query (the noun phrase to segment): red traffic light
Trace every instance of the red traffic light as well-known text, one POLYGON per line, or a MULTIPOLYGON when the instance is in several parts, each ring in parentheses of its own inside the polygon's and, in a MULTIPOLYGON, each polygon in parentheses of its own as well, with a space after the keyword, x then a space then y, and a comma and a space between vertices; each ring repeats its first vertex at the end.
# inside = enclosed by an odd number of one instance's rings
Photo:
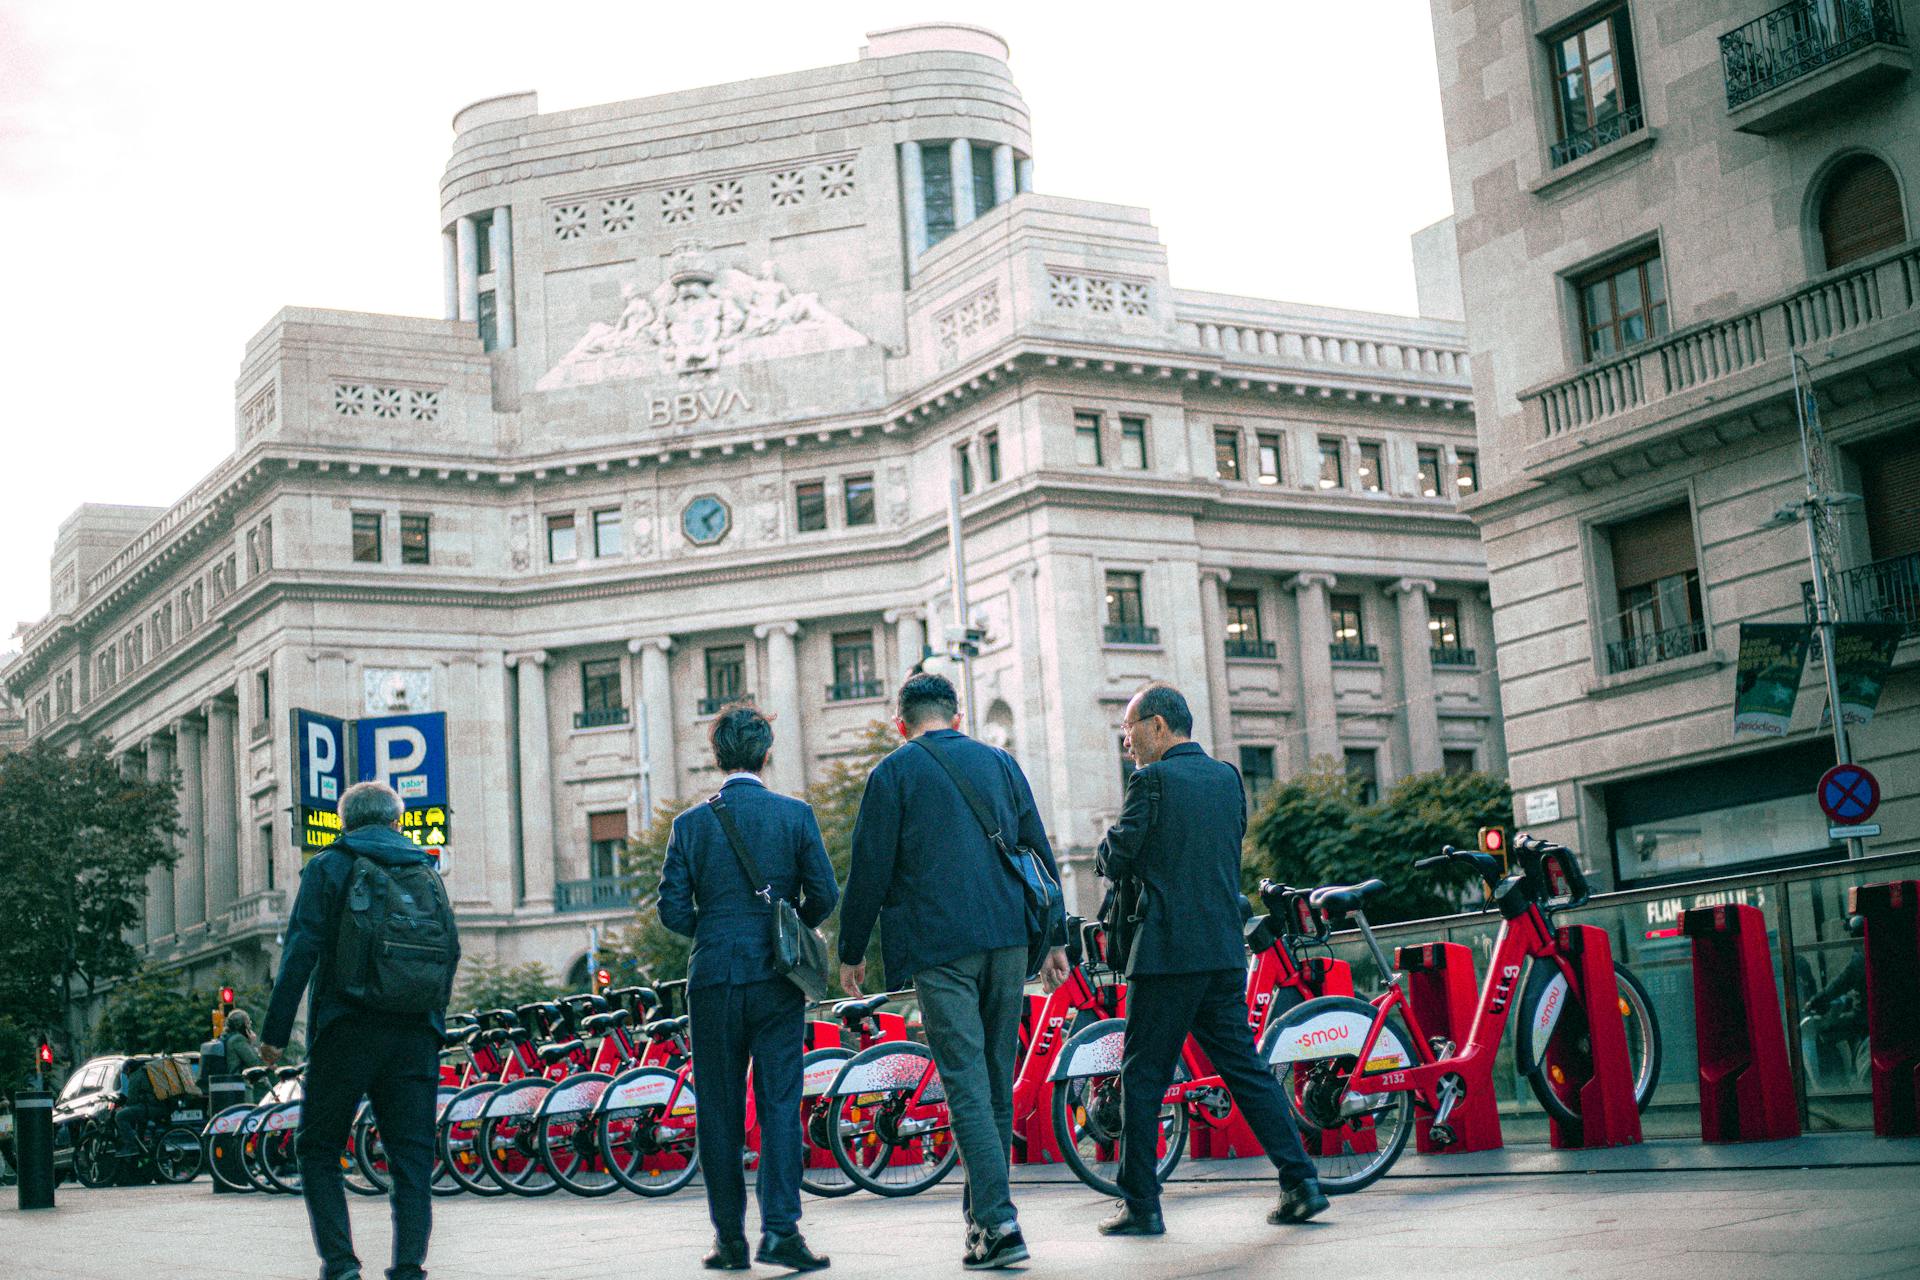
POLYGON ((595 977, 595 982, 598 989, 603 992, 611 986, 612 975, 609 969, 603 967, 596 970, 595 977))
POLYGON ((234 988, 230 986, 223 986, 220 990, 220 999, 223 1006, 229 1008, 234 1004, 235 999, 234 988))
POLYGON ((1503 829, 1497 827, 1481 828, 1479 834, 1479 847, 1482 852, 1492 854, 1502 854, 1506 847, 1506 837, 1503 829))
POLYGON ((53 1050, 49 1041, 44 1039, 39 1043, 37 1056, 39 1064, 43 1067, 48 1067, 52 1065, 54 1058, 53 1050))

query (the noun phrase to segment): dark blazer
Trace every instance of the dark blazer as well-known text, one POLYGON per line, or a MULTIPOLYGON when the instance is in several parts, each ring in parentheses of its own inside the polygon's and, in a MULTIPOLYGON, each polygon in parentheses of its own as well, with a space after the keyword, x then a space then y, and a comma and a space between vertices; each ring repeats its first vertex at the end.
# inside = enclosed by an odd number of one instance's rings
POLYGON ((1131 976, 1245 968, 1246 958, 1240 903, 1242 843, 1246 828, 1245 803, 1238 770, 1207 755, 1198 744, 1187 742, 1171 747, 1160 761, 1136 770, 1128 779, 1123 810, 1098 847, 1097 868, 1110 882, 1136 877, 1144 887, 1144 914, 1125 970, 1131 976))
MULTIPOLYGON (((840 931, 840 961, 855 965, 863 959, 876 921, 881 927, 886 982, 903 987, 918 970, 989 949, 1026 944, 1025 899, 1016 875, 995 850, 951 778, 923 748, 909 741, 888 755, 870 774, 856 821, 840 931)), ((1010 754, 950 729, 928 731, 991 808, 1008 843, 1030 846, 1059 875, 1027 778, 1010 754)))
MULTIPOLYGON (((666 928, 695 940, 688 972, 689 989, 725 984, 739 985, 775 978, 770 941, 772 907, 757 896, 759 885, 751 885, 711 806, 701 802, 679 815, 673 822, 658 892, 658 914, 666 928)), ((837 898, 835 879, 813 812, 806 802, 771 791, 755 778, 734 777, 724 784, 720 794, 760 872, 770 880, 775 896, 793 902, 806 925, 817 926, 831 914, 837 898)))

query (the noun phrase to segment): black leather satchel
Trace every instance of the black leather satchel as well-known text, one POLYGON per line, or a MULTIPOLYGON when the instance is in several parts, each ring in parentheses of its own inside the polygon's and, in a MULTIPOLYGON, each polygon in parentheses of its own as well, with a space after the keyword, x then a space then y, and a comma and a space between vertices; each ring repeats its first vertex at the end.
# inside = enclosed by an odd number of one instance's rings
POLYGON ((828 988, 828 947, 823 935, 816 929, 805 924, 792 902, 773 896, 771 882, 762 876, 745 843, 731 813, 717 793, 708 802, 751 885, 761 886, 753 891, 772 908, 770 935, 772 961, 775 971, 792 982, 809 1001, 818 1001, 826 995, 828 988))

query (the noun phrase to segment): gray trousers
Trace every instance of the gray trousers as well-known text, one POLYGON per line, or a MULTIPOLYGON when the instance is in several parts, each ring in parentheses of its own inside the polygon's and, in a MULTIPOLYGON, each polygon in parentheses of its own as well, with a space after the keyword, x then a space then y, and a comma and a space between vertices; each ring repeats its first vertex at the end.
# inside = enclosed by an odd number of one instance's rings
POLYGON ((1005 1227, 1017 1221, 1009 1186, 1014 1074, 1017 1069, 1019 1021, 1026 974, 1027 948, 1020 946, 980 952, 919 971, 914 979, 927 1039, 947 1095, 956 1140, 966 1167, 966 1194, 963 1207, 970 1225, 1005 1227))

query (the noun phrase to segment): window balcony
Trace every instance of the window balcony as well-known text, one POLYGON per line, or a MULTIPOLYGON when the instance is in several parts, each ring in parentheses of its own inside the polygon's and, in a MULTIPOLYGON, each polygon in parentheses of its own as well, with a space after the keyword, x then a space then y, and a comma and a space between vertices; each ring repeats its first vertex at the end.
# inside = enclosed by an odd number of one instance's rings
POLYGON ((588 709, 573 714, 573 727, 577 730, 584 730, 623 725, 629 722, 630 717, 628 708, 624 706, 615 706, 588 709))
POLYGON ((1641 615, 1622 615, 1607 621, 1605 628, 1608 637, 1605 649, 1607 672, 1614 675, 1705 652, 1707 645, 1706 625, 1703 620, 1692 620, 1660 630, 1638 630, 1636 624, 1628 619, 1641 615))
POLYGON ((1551 145, 1550 153, 1551 167, 1557 169, 1563 167, 1644 128, 1644 114, 1639 104, 1635 104, 1551 145))
POLYGON ((555 912, 613 911, 632 907, 634 900, 634 889, 625 877, 609 876, 555 882, 555 912))
POLYGON ((1856 101, 1876 86, 1907 75, 1911 65, 1899 4, 1894 0, 1794 0, 1720 37, 1720 50, 1728 109, 1736 129, 1766 135, 1804 123, 1843 99, 1856 101))
POLYGON ((1119 645, 1155 646, 1160 645, 1160 636, 1157 628, 1143 625, 1127 624, 1107 624, 1104 629, 1104 639, 1106 644, 1119 645))
POLYGON ((1454 647, 1435 647, 1430 650, 1431 665, 1435 667, 1474 667, 1478 665, 1476 651, 1470 648, 1454 647))
MULTIPOLYGON (((1835 574, 1836 601, 1836 620, 1851 622, 1893 622, 1902 625, 1904 637, 1920 636, 1920 553, 1880 560, 1835 574)), ((1816 621, 1812 582, 1806 580, 1802 585, 1807 622, 1816 621)))
POLYGON ((1225 641, 1225 656, 1230 659, 1261 659, 1270 660, 1276 657, 1276 642, 1257 639, 1231 638, 1225 641))
POLYGON ((1329 645, 1330 659, 1335 662, 1370 663, 1379 663, 1379 647, 1374 644, 1347 642, 1335 642, 1329 645))
POLYGON ((883 697, 884 683, 877 679, 867 679, 836 682, 826 686, 826 697, 829 702, 842 702, 883 697))
POLYGON ((753 703, 753 695, 747 691, 732 694, 702 697, 697 703, 697 714, 701 716, 711 716, 717 714, 723 707, 735 703, 753 703))

